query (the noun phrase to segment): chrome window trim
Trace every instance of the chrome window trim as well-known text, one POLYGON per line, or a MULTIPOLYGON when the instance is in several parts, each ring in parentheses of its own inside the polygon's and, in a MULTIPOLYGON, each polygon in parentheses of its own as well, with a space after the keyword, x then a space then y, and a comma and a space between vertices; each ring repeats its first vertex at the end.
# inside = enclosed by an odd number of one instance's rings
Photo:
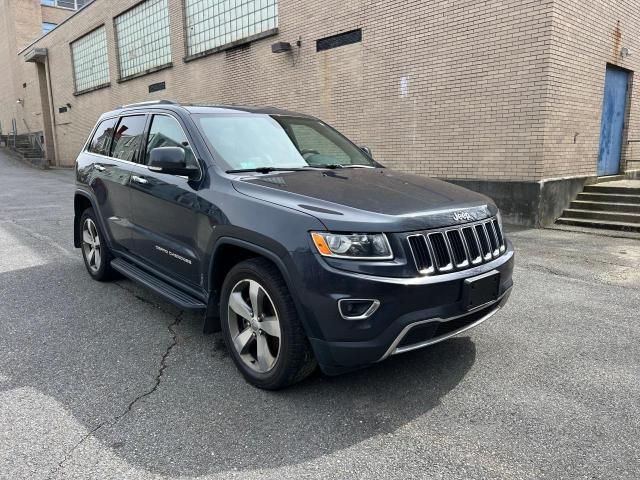
MULTIPOLYGON (((166 112, 140 111, 142 112, 126 113, 105 118, 96 123, 92 132, 86 141, 81 153, 116 161, 145 168, 151 172, 156 173, 162 173, 150 169, 148 165, 129 161, 110 156, 106 156, 88 151, 88 147, 99 125, 107 120, 117 119, 116 126, 122 117, 133 116, 148 116, 161 115, 170 117, 175 120, 185 136, 189 141, 191 146, 193 143, 176 116, 166 112)), ((197 181, 201 180, 204 175, 204 170, 201 159, 194 153, 194 157, 198 165, 200 174, 197 181)), ((171 176, 188 179, 188 177, 181 175, 171 175, 171 176)), ((152 118, 149 124, 149 129, 151 128, 152 118)), ((148 129, 145 128, 145 133, 148 134, 148 129)), ((145 146, 145 153, 146 151, 146 144, 145 146)))
POLYGON ((406 326, 395 339, 382 357, 378 361, 382 361, 393 355, 404 353, 426 347, 441 342, 458 335, 477 326, 495 315, 502 307, 506 299, 511 293, 512 287, 511 287, 497 299, 493 303, 494 308, 481 318, 472 323, 461 328, 443 335, 421 342, 403 347, 397 347, 404 337, 415 327, 428 323, 437 321, 444 323, 470 315, 477 311, 487 307, 487 304, 483 305, 459 315, 446 318, 442 318, 438 317, 415 322, 406 326))

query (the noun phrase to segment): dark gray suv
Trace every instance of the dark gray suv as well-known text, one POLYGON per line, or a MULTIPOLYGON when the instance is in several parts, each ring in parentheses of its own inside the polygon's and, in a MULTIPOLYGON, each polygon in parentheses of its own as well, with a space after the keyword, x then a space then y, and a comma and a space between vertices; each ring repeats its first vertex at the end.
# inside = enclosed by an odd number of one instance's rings
POLYGON ((261 388, 278 389, 303 379, 318 365, 326 374, 338 374, 447 339, 487 320, 503 306, 511 291, 514 252, 503 231, 498 210, 491 199, 445 182, 389 170, 374 160, 367 148, 360 148, 325 123, 313 117, 269 108, 194 106, 162 101, 125 106, 101 116, 76 162, 75 246, 81 249, 88 272, 95 280, 105 280, 117 272, 148 287, 182 309, 203 311, 205 332, 221 330, 234 362, 248 381, 261 388))

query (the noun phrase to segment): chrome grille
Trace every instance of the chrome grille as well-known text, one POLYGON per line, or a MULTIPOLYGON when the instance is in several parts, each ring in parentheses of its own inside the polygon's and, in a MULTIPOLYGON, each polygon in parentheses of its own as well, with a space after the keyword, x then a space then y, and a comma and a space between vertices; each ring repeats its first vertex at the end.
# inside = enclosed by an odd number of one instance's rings
POLYGON ((407 237, 408 242, 418 272, 422 274, 433 274, 444 273, 455 270, 460 270, 486 262, 498 257, 506 251, 506 245, 501 226, 497 218, 493 218, 452 228, 448 228, 411 235, 407 237))

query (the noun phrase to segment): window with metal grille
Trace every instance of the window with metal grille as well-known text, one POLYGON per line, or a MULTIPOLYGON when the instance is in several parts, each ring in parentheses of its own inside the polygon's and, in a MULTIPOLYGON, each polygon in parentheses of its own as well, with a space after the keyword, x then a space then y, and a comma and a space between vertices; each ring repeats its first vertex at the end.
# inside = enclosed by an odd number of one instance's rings
POLYGON ((109 83, 109 71, 106 34, 105 27, 103 26, 71 43, 72 58, 75 88, 76 92, 80 92, 95 88, 109 83))
POLYGON ((148 0, 115 18, 115 26, 120 74, 120 78, 126 78, 171 64, 171 52, 169 22, 168 0, 148 0))
POLYGON ((185 0, 185 13, 188 56, 195 55, 215 49, 234 42, 252 37, 276 29, 278 25, 278 0, 185 0))
POLYGON ((91 0, 41 0, 41 5, 56 7, 61 8, 77 10, 83 7, 85 4, 90 3, 91 0))

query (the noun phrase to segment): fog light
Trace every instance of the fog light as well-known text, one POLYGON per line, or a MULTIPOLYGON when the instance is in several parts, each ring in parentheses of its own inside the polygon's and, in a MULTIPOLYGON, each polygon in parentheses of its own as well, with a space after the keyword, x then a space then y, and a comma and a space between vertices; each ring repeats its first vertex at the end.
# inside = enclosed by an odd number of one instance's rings
POLYGON ((380 305, 380 301, 373 299, 342 299, 338 301, 339 312, 344 320, 362 320, 370 317, 377 310, 380 305))

